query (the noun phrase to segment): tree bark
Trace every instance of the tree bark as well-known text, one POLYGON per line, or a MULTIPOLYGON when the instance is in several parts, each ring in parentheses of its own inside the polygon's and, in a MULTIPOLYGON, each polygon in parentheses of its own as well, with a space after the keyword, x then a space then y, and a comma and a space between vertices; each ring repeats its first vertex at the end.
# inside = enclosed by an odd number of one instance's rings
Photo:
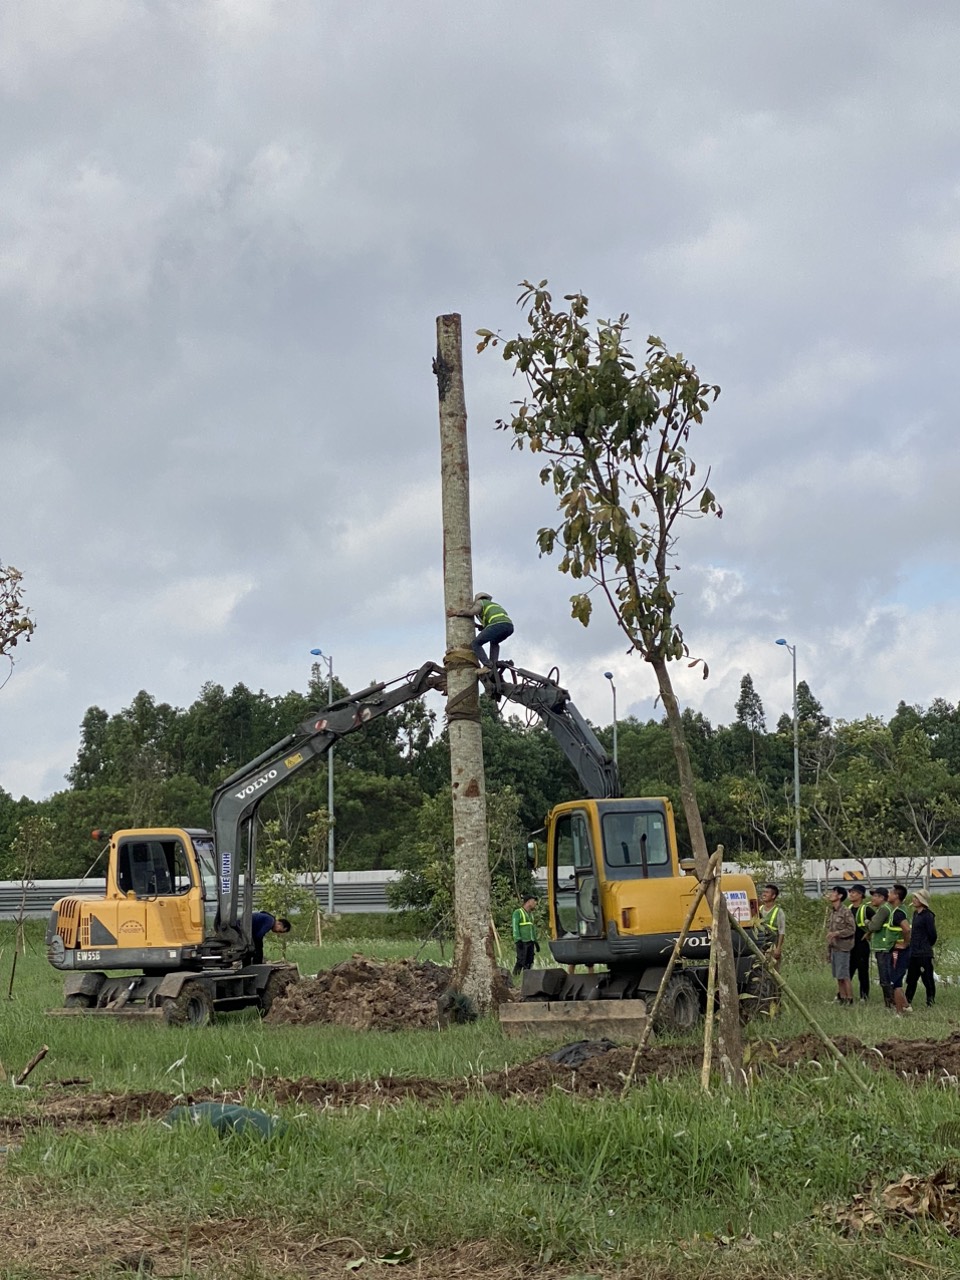
MULTIPOLYGON (((739 1009, 739 996, 730 922, 727 910, 719 911, 716 961, 718 1013, 717 1053, 722 1074, 728 1083, 738 1077, 742 1069, 743 1051, 739 1009)), ((682 804, 690 836, 692 852, 699 878, 704 881, 708 876, 709 858, 696 792, 696 786, 679 707, 665 659, 650 659, 656 675, 678 768, 682 804)), ((721 892, 718 879, 710 881, 706 896, 712 912, 716 894, 721 892)))
POLYGON ((447 707, 453 813, 455 942, 452 985, 471 998, 482 1012, 493 1003, 496 968, 492 922, 485 790, 477 676, 470 645, 475 629, 471 618, 449 616, 451 611, 467 609, 473 598, 466 410, 463 383, 461 325, 459 314, 437 317, 437 355, 434 364, 439 396, 445 609, 447 613, 446 637, 447 707))

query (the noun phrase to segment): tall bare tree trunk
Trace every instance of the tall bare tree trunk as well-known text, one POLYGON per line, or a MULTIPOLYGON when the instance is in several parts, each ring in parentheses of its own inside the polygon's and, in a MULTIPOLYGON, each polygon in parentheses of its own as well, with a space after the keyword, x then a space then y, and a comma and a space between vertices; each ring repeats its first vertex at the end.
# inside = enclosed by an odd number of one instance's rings
MULTIPOLYGON (((742 1069, 743 1051, 736 969, 728 912, 722 910, 718 917, 716 972, 718 1011, 717 1051, 722 1073, 728 1082, 734 1079, 742 1069)), ((675 695, 666 662, 662 659, 651 659, 664 708, 679 773, 681 800, 689 831, 692 851, 698 876, 702 880, 708 875, 709 857, 696 794, 696 787, 678 702, 675 695)), ((711 911, 715 911, 714 899, 720 892, 719 878, 710 882, 706 895, 711 911)))
POLYGON ((446 631, 447 711, 451 767, 454 843, 455 936, 453 985, 474 1000, 481 1011, 492 1004, 496 969, 492 923, 484 774, 476 665, 469 647, 475 631, 471 618, 449 617, 450 611, 466 609, 473 600, 468 461, 460 315, 453 314, 437 317, 437 354, 434 366, 439 391, 445 608, 448 614, 446 631))

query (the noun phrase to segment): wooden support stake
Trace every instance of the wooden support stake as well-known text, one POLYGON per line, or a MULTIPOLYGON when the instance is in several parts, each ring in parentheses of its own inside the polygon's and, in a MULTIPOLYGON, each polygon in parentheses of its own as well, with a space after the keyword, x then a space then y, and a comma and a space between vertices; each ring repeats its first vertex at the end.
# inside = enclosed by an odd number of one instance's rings
POLYGON ((701 1081, 704 1092, 710 1093, 710 1078, 712 1066, 713 1042, 713 1029, 718 967, 717 942, 721 910, 727 901, 719 890, 714 896, 714 900, 710 938, 710 950, 706 999, 704 1037, 704 1050, 701 1081))
POLYGON ((665 992, 696 912, 706 893, 711 879, 722 862, 723 846, 719 846, 709 861, 706 877, 698 885, 680 933, 676 941, 654 1001, 647 1014, 647 1020, 642 1032, 629 1070, 625 1078, 620 1097, 624 1098, 632 1085, 641 1053, 645 1046, 665 992))
POLYGON ((823 1044, 833 1055, 840 1065, 858 1086, 862 1088, 863 1082, 845 1056, 817 1021, 809 1010, 783 978, 778 970, 768 965, 766 956, 736 919, 731 916, 731 928, 738 932, 750 951, 766 966, 768 972, 783 993, 794 1005, 823 1044))
POLYGON ((13 1080, 13 1085, 21 1085, 48 1053, 48 1046, 43 1045, 25 1067, 22 1072, 15 1076, 13 1080))

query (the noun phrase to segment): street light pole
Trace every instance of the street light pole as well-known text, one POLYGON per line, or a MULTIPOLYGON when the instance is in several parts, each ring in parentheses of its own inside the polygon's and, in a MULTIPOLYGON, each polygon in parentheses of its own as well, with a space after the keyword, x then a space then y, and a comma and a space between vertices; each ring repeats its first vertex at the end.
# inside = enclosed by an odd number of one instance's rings
MULTIPOLYGON (((334 752, 332 744, 327 750, 328 770, 328 878, 327 910, 330 915, 334 914, 334 886, 335 852, 334 824, 335 820, 334 803, 334 752)), ((328 703, 333 703, 333 660, 331 655, 325 654, 319 647, 310 650, 312 655, 322 658, 326 661, 328 668, 328 703)))
POLYGON ((788 644, 787 639, 781 638, 776 640, 776 644, 785 647, 792 656, 793 708, 793 753, 794 775, 795 833, 795 852, 798 865, 802 860, 800 805, 799 742, 799 734, 797 688, 796 646, 788 644))
POLYGON ((613 734, 613 745, 612 756, 614 765, 618 767, 618 738, 617 715, 617 697, 613 674, 611 671, 607 671, 603 674, 610 682, 612 694, 613 716, 612 732, 613 734))

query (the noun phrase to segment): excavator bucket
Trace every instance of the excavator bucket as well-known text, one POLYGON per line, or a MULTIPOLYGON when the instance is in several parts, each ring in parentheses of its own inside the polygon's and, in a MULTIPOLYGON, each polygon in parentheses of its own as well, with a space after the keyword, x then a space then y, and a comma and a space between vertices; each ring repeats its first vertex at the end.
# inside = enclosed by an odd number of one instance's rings
POLYGON ((633 1043, 639 1039, 647 1023, 647 1005, 643 999, 597 999, 598 980, 592 975, 569 974, 558 968, 524 971, 519 1000, 499 1005, 499 1019, 504 1034, 512 1038, 528 1035, 536 1035, 558 1039, 594 1039, 604 1037, 618 1042, 633 1043))

